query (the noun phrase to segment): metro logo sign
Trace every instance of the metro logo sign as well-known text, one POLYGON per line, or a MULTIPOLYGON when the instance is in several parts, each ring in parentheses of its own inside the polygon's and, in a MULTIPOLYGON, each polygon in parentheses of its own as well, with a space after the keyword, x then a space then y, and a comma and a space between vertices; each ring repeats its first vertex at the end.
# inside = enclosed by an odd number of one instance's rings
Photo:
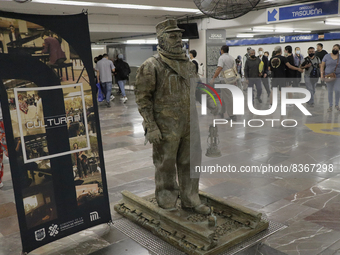
POLYGON ((330 1, 309 2, 311 3, 293 5, 273 8, 268 8, 266 12, 267 16, 266 22, 269 23, 284 21, 295 20, 310 18, 323 16, 338 15, 339 11, 339 0, 328 0, 330 1))

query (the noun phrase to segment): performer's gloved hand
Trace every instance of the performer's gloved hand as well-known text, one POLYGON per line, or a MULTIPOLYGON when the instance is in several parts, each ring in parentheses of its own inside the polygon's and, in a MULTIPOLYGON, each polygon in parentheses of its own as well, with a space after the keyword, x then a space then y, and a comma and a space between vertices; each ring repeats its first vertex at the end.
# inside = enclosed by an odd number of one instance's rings
POLYGON ((157 144, 159 144, 162 139, 162 135, 159 129, 158 128, 154 130, 149 132, 150 131, 147 131, 145 142, 146 145, 147 141, 149 141, 152 145, 152 143, 157 144))

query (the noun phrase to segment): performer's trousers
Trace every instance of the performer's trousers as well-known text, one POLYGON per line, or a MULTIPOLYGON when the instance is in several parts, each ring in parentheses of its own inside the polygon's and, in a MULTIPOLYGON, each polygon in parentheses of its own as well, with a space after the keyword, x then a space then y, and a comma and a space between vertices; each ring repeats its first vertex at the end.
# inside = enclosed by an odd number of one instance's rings
POLYGON ((197 144, 197 146, 191 144, 192 150, 190 153, 190 132, 186 136, 178 137, 172 133, 172 134, 166 134, 162 133, 163 138, 159 144, 153 144, 153 160, 155 167, 155 176, 156 188, 155 195, 159 206, 165 209, 175 208, 178 195, 180 195, 181 203, 182 207, 194 207, 201 204, 198 193, 199 193, 199 178, 191 178, 190 173, 190 160, 192 157, 196 158, 196 162, 200 162, 201 156, 201 149, 199 135, 198 139, 194 139, 193 143, 197 144))

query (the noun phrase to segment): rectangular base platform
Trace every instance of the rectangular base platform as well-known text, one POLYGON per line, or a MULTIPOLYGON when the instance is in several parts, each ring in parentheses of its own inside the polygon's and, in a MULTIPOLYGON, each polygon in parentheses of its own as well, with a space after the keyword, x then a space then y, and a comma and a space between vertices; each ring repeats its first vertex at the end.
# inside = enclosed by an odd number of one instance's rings
POLYGON ((153 195, 141 198, 127 191, 122 191, 123 199, 113 207, 116 211, 140 226, 148 230, 165 241, 188 254, 193 255, 216 255, 246 240, 267 229, 269 225, 268 221, 261 219, 262 215, 254 211, 244 207, 215 197, 209 194, 202 192, 200 194, 201 202, 213 208, 213 217, 185 211, 180 208, 180 201, 178 201, 177 209, 169 211, 159 207, 153 195), (216 219, 216 223, 210 220, 216 219))

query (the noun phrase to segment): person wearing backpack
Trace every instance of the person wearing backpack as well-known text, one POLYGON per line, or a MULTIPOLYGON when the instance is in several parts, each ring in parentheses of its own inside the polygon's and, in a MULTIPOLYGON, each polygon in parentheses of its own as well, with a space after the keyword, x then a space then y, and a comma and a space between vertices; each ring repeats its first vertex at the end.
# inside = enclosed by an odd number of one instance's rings
POLYGON ((118 84, 121 91, 122 96, 121 100, 124 104, 128 99, 126 96, 125 89, 125 85, 128 79, 128 77, 131 72, 130 67, 123 59, 123 54, 119 54, 117 59, 114 64, 116 68, 115 74, 116 80, 118 84))
POLYGON ((204 65, 203 63, 199 63, 199 62, 196 58, 197 54, 196 50, 191 50, 189 53, 190 60, 194 63, 196 67, 196 71, 200 78, 204 78, 204 65))
POLYGON ((315 48, 313 47, 309 47, 308 50, 308 56, 304 58, 304 60, 300 67, 305 70, 305 77, 304 75, 306 88, 308 89, 311 94, 311 99, 306 103, 312 107, 314 107, 314 97, 316 85, 320 77, 321 60, 316 56, 315 55, 315 48))
POLYGON ((198 73, 199 67, 199 63, 197 59, 196 58, 197 54, 196 50, 191 50, 189 53, 190 58, 191 62, 195 64, 196 68, 196 73, 198 73))

